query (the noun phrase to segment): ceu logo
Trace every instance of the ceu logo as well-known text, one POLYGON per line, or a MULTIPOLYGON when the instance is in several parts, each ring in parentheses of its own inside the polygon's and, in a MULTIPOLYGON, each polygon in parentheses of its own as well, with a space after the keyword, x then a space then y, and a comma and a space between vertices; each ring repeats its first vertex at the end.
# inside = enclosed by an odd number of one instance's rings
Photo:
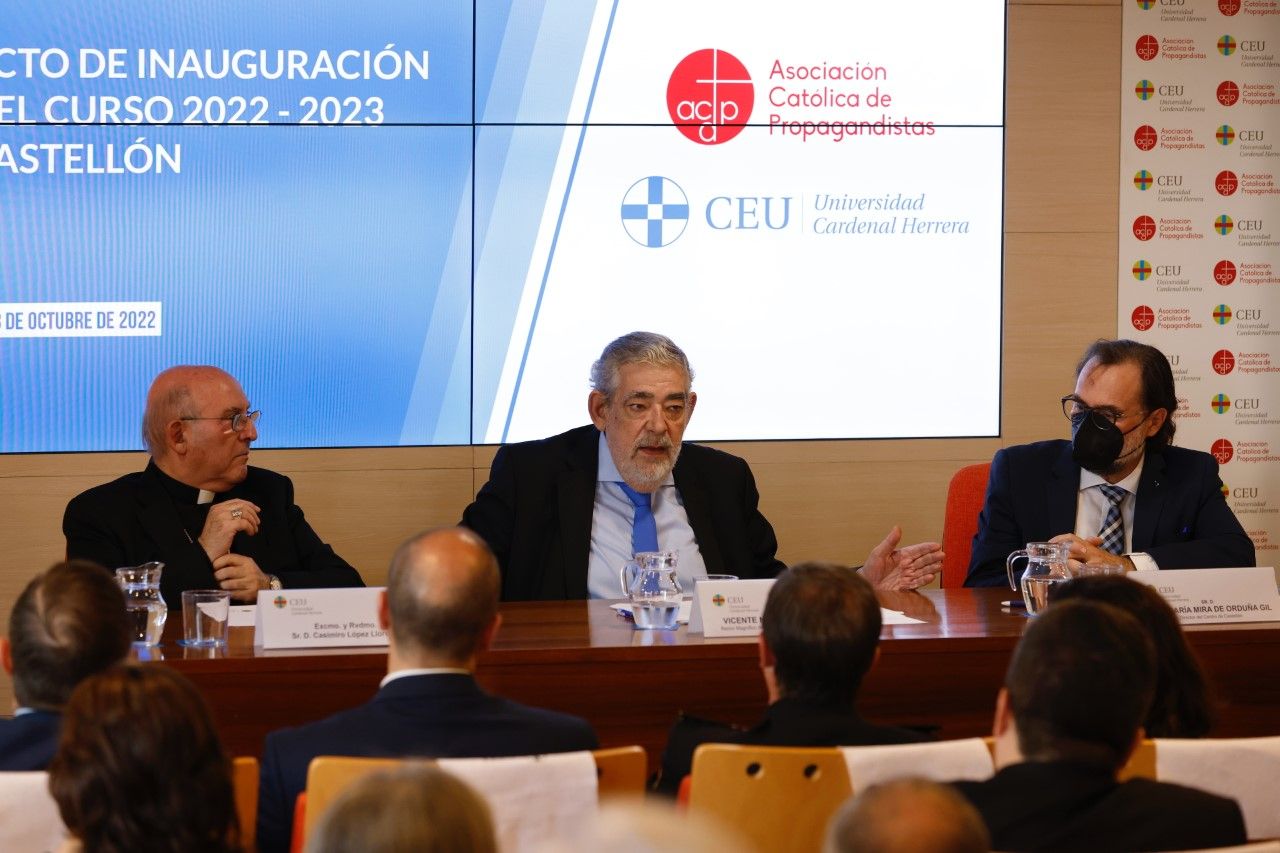
POLYGON ((1149 35, 1141 35, 1135 45, 1136 54, 1142 61, 1151 61, 1159 54, 1159 43, 1155 36, 1149 35))
POLYGON ((1137 4, 1141 10, 1150 10, 1155 4, 1155 0, 1137 0, 1137 4))
POLYGON ((1212 313, 1213 320, 1219 325, 1226 325, 1232 318, 1233 314, 1230 306, 1223 304, 1219 304, 1214 309, 1212 313))
POLYGON ((1151 329, 1155 322, 1155 317, 1153 309, 1149 306, 1145 305, 1139 305, 1133 311, 1131 315, 1131 321, 1134 328, 1140 331, 1145 331, 1151 329))
POLYGON ((1228 260, 1221 260, 1214 266, 1213 275, 1214 279, 1219 285, 1224 286, 1232 284, 1236 277, 1237 271, 1234 263, 1228 260))
POLYGON ((1218 464, 1223 465, 1227 463, 1233 458, 1234 450, 1232 443, 1223 437, 1213 442, 1210 453, 1211 452, 1218 464))
POLYGON ((1220 236, 1225 236, 1231 233, 1234 227, 1234 223, 1230 215, 1222 214, 1214 220, 1214 229, 1220 236))
POLYGON ((1211 401, 1210 405, 1212 410, 1218 414, 1224 414, 1230 409, 1231 403, 1230 398, 1224 394, 1218 393, 1211 401))
POLYGON ((1148 171, 1144 169, 1139 171, 1134 175, 1133 182, 1136 188, 1141 191, 1145 191, 1149 189, 1152 184, 1153 180, 1152 174, 1148 171))
POLYGON ((1151 216, 1143 215, 1136 218, 1133 223, 1132 229, 1134 237, 1141 241, 1148 241, 1155 235, 1156 229, 1156 225, 1155 221, 1151 216))
POLYGON ((1220 53, 1225 56, 1231 56, 1236 50, 1237 46, 1237 42, 1231 35, 1227 34, 1220 37, 1217 43, 1217 48, 1220 53))
POLYGON ((1135 94, 1141 101, 1146 101, 1152 98, 1155 92, 1154 84, 1149 80, 1142 78, 1135 87, 1135 94))
POLYGON ((1218 143, 1223 146, 1229 146, 1235 141, 1236 135, 1234 129, 1229 125, 1224 124, 1219 127, 1215 133, 1215 137, 1218 143))
POLYGON ((1220 195, 1229 196, 1235 193, 1238 187, 1238 177, 1232 170, 1222 170, 1215 178, 1215 189, 1220 195))
POLYGON ((273 605, 278 609, 283 609, 287 604, 287 600, 283 595, 279 595, 273 599, 273 605))
POLYGON ((1149 125, 1142 125, 1134 132, 1134 142, 1137 148, 1143 151, 1148 151, 1152 149, 1156 146, 1158 138, 1157 132, 1153 126, 1149 125))
POLYGON ((1216 352, 1213 356, 1210 364, 1217 375, 1227 375, 1231 373, 1235 365, 1235 356, 1228 350, 1224 349, 1216 352))
POLYGON ((648 248, 659 248, 669 245, 681 236, 687 226, 689 217, 689 204, 684 191, 672 180, 659 176, 651 176, 635 182, 624 196, 621 208, 623 226, 634 241, 648 248))
POLYGON ((722 594, 716 593, 712 599, 712 603, 717 607, 721 607, 725 604, 726 600, 722 594))
POLYGON ((1234 81, 1226 80, 1219 84, 1216 91, 1216 96, 1219 103, 1224 106, 1232 106, 1237 102, 1240 96, 1240 91, 1238 86, 1234 81))
POLYGON ((1151 275, 1152 267, 1150 263, 1144 259, 1140 259, 1133 264, 1132 273, 1135 279, 1139 281, 1144 281, 1151 275))
POLYGON ((670 116, 680 132, 692 141, 706 145, 722 144, 737 136, 750 118, 754 101, 754 88, 745 66, 733 55, 719 49, 703 49, 687 55, 673 70, 667 86, 667 103, 670 116))
POLYGON ((1220 491, 1224 498, 1230 498, 1230 493, 1229 488, 1225 482, 1221 485, 1220 491))
POLYGON ((1218 0, 1218 8, 1221 14, 1225 16, 1234 16, 1240 11, 1241 5, 1240 0, 1218 0))

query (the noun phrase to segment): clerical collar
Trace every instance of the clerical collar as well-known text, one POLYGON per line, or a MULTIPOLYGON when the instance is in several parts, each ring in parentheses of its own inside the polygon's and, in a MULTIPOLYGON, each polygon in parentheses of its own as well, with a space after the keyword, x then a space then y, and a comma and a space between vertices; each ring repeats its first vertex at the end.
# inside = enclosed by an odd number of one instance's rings
POLYGON ((200 505, 212 503, 216 497, 216 493, 184 484, 163 472, 152 459, 148 464, 148 468, 159 480, 161 484, 177 505, 200 505))

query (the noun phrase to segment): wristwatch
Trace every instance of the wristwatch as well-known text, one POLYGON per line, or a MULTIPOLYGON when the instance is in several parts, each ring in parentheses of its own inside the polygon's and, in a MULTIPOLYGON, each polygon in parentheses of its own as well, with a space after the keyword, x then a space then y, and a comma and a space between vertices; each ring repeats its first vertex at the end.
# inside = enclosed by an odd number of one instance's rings
POLYGON ((269 581, 269 589, 273 591, 283 590, 283 585, 280 579, 273 574, 268 574, 267 577, 269 581))

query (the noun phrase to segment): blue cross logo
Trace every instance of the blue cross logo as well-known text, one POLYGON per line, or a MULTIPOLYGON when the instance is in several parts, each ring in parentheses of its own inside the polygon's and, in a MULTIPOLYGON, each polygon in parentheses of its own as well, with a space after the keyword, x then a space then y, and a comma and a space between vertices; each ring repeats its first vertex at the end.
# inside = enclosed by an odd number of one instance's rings
POLYGON ((630 187, 624 197, 621 209, 622 222, 629 236, 639 244, 648 248, 660 248, 670 244, 680 237, 688 224, 689 214, 688 200, 683 190, 672 180, 659 176, 651 176, 638 181, 630 187))

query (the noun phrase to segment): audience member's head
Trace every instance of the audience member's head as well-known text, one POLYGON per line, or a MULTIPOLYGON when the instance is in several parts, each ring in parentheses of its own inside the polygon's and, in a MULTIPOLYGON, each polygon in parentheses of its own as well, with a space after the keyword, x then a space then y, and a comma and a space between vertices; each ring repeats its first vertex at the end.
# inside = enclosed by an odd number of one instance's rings
POLYGON ((1152 639, 1156 655, 1156 681, 1154 697, 1143 727, 1148 737, 1202 737, 1208 734, 1213 722, 1212 702, 1206 675, 1181 630, 1176 614, 1153 587, 1119 576, 1091 576, 1073 580, 1055 589, 1054 601, 1085 599, 1111 604, 1136 618, 1152 639))
POLYGON ((1079 600, 1052 605, 1032 622, 1013 654, 997 709, 997 763, 1003 764, 999 742, 1011 723, 1022 759, 1029 761, 1065 760, 1108 765, 1118 770, 1129 758, 1150 705, 1155 683, 1155 653, 1151 642, 1136 619, 1115 607, 1098 602, 1079 600))
POLYGON ((89 851, 227 851, 239 849, 239 833, 228 759, 216 734, 208 707, 194 686, 177 672, 161 664, 121 665, 86 679, 75 689, 67 706, 58 751, 49 768, 49 787, 69 832, 89 851))
POLYGON ((32 709, 57 710, 65 705, 73 689, 81 680, 122 660, 129 651, 132 636, 122 592, 109 572, 94 563, 77 560, 57 564, 32 579, 15 601, 10 615, 7 639, 0 643, 5 669, 11 673, 18 705, 32 709))
POLYGON ((769 592, 762 616, 762 659, 767 671, 771 664, 778 695, 832 706, 851 707, 861 681, 876 657, 881 624, 880 610, 872 585, 851 569, 833 564, 811 562, 798 564, 781 573, 769 592))
POLYGON ((458 778, 430 764, 410 764, 401 768, 369 774, 348 787, 326 811, 306 845, 306 853, 398 853, 403 850, 418 853, 496 853, 497 845, 490 809, 480 795, 458 778))
POLYGON ((987 853, 990 849, 990 837, 982 818, 973 806, 952 787, 923 779, 905 778, 870 786, 849 800, 834 817, 829 827, 826 845, 826 853, 987 853))
POLYGON ((465 528, 444 528, 421 533, 401 545, 392 557, 382 618, 391 635, 393 668, 398 665, 471 667, 476 654, 488 645, 497 629, 500 576, 495 557, 481 538, 465 528))

